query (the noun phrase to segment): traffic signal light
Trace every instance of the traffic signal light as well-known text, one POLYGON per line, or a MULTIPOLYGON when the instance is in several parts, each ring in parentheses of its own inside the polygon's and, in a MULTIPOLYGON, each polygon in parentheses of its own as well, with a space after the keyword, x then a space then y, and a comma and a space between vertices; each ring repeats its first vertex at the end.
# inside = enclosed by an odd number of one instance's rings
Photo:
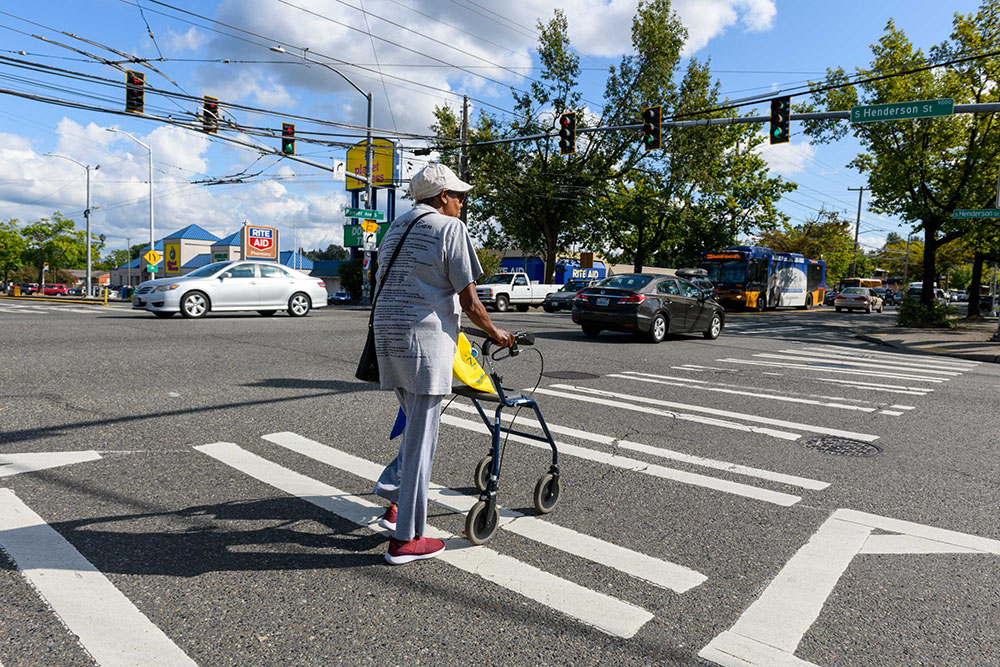
POLYGON ((205 95, 203 98, 202 131, 206 133, 215 134, 218 132, 219 118, 218 98, 205 95))
POLYGON ((144 73, 126 70, 126 105, 125 109, 127 112, 144 113, 144 73))
POLYGON ((770 121, 770 132, 769 136, 770 144, 774 144, 785 143, 789 141, 790 101, 789 95, 771 100, 770 121))
POLYGON ((661 148, 662 142, 661 132, 662 114, 662 105, 656 105, 645 108, 643 112, 643 145, 646 151, 656 150, 661 148))
POLYGON ((294 155, 295 137, 295 125, 287 123, 282 123, 281 152, 286 155, 294 155))
POLYGON ((567 112, 562 114, 560 118, 559 141, 560 154, 564 156, 569 155, 574 155, 576 152, 576 112, 567 112))

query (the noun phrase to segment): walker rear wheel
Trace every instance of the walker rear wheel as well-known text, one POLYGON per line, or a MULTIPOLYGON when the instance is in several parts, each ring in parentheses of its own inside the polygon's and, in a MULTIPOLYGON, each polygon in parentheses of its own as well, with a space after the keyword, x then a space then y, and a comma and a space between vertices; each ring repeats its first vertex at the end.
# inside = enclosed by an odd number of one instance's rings
POLYGON ((475 474, 475 485, 478 491, 485 492, 492 472, 492 456, 487 456, 480 460, 476 467, 475 474))
POLYGON ((499 511, 495 507, 491 516, 487 509, 487 503, 483 501, 478 501, 469 512, 466 519, 465 528, 466 537, 474 544, 479 545, 484 544, 492 538, 498 527, 499 519, 499 511))
POLYGON ((535 488, 533 497, 535 509, 540 513, 545 514, 550 512, 554 509, 558 502, 560 494, 560 486, 558 477, 551 473, 547 473, 538 480, 535 488))

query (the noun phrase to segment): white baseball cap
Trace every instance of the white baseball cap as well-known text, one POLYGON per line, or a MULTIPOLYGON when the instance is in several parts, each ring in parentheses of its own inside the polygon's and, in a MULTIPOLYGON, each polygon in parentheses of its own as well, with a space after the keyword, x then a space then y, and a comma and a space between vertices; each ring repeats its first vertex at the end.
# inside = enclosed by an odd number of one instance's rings
POLYGON ((413 176, 410 182, 410 198, 414 201, 429 199, 446 190, 463 193, 471 190, 473 186, 459 179, 455 173, 447 166, 441 163, 431 163, 413 176))

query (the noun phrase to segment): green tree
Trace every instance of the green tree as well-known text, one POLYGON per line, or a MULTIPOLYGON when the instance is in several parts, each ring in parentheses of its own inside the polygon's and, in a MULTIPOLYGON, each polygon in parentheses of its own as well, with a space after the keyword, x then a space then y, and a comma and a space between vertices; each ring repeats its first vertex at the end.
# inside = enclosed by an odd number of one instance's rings
POLYGON ((481 247, 476 249, 476 254, 483 269, 483 273, 480 280, 484 280, 500 271, 501 260, 501 256, 496 252, 488 248, 481 247))
POLYGON ((77 231, 73 221, 62 217, 59 212, 55 212, 51 218, 42 218, 30 225, 24 227, 19 231, 26 242, 27 248, 24 254, 27 263, 37 268, 38 282, 42 282, 41 276, 44 263, 48 263, 50 272, 60 269, 77 269, 85 267, 86 256, 85 231, 77 231))
POLYGON ((363 271, 363 264, 360 258, 359 259, 344 261, 339 266, 339 271, 341 282, 341 288, 351 294, 352 298, 356 300, 361 298, 362 293, 363 271))
POLYGON ((125 249, 117 249, 111 251, 101 260, 93 264, 94 268, 105 271, 110 271, 115 269, 128 263, 131 259, 129 251, 125 249))
POLYGON ((25 238, 18 232, 18 219, 11 219, 6 221, 0 221, 0 269, 3 273, 3 284, 5 288, 9 284, 9 273, 20 269, 23 264, 23 256, 26 249, 25 238))
MULTIPOLYGON (((814 217, 797 226, 786 222, 779 228, 762 232, 758 238, 758 244, 772 249, 777 252, 788 252, 799 253, 810 259, 822 259, 826 263, 827 283, 830 287, 837 284, 847 275, 854 255, 853 223, 842 217, 835 211, 821 209, 814 217)), ((858 256, 858 275, 865 275, 865 270, 871 262, 863 255, 858 256)))
MULTIPOLYGON (((933 295, 932 285, 937 279, 936 257, 940 247, 965 235, 979 223, 952 220, 953 209, 990 207, 996 194, 996 176, 1000 163, 1000 135, 993 112, 921 119, 848 124, 836 121, 805 121, 806 130, 819 143, 838 140, 851 131, 862 144, 862 150, 849 165, 867 174, 872 195, 871 210, 899 216, 924 232, 923 280, 922 301, 929 308, 933 295)), ((995 45, 1000 42, 1000 0, 984 0, 977 12, 966 15, 955 14, 950 39, 930 49, 928 59, 890 19, 880 40, 872 46, 871 67, 856 71, 861 77, 910 69, 930 61, 941 62, 971 54, 990 54, 950 66, 813 93, 813 105, 803 105, 800 110, 828 109, 841 110, 859 104, 866 105, 924 99, 953 98, 955 104, 997 102, 1000 97, 1000 60, 995 53, 995 45)), ((828 71, 824 84, 848 84, 850 78, 842 68, 828 71)))
POLYGON ((301 254, 314 261, 343 260, 349 259, 350 253, 343 247, 337 244, 331 244, 324 250, 313 250, 305 251, 301 254))

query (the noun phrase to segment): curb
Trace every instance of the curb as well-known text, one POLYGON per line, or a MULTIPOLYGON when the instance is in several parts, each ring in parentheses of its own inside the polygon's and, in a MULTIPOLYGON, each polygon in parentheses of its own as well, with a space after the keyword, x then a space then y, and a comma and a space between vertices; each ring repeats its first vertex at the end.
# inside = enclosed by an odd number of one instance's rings
POLYGON ((908 345, 885 340, 868 334, 855 334, 855 338, 859 339, 866 342, 882 345, 895 349, 907 351, 914 351, 955 358, 988 363, 1000 363, 1000 355, 973 353, 966 353, 960 354, 938 351, 934 349, 918 348, 908 345))
POLYGON ((105 305, 126 304, 131 302, 119 300, 110 300, 106 303, 101 299, 85 299, 74 297, 62 299, 53 297, 21 296, 20 297, 5 295, 0 295, 0 299, 5 300, 12 300, 36 302, 43 302, 73 304, 105 305))

